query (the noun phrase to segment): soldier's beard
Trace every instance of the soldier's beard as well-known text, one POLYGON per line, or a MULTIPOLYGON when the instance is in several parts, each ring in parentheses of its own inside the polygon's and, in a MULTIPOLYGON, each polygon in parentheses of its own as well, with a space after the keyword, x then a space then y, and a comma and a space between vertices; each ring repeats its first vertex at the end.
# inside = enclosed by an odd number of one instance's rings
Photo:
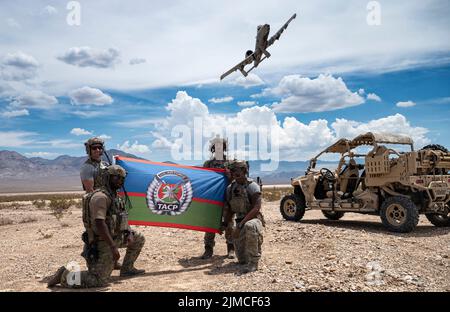
POLYGON ((94 152, 91 151, 91 155, 90 155, 92 160, 95 161, 99 162, 101 159, 102 153, 97 154, 94 150, 94 152))

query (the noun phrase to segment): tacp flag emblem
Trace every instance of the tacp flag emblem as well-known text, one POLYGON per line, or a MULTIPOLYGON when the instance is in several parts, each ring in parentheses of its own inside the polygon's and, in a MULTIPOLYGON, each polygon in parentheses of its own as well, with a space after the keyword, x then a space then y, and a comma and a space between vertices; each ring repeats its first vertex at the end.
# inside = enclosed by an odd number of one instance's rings
POLYGON ((147 190, 147 204, 149 209, 154 213, 160 215, 179 215, 185 212, 188 208, 192 200, 193 192, 191 181, 186 175, 174 170, 166 170, 156 174, 154 177, 147 190))

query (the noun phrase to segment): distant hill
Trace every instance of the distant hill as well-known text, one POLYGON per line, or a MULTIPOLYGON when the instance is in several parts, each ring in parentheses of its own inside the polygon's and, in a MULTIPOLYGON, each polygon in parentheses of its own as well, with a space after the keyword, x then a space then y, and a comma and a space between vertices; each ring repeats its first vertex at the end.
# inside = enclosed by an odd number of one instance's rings
MULTIPOLYGON (((0 193, 11 192, 22 192, 27 191, 31 192, 44 191, 63 191, 82 190, 79 175, 80 168, 87 158, 87 156, 77 157, 63 155, 51 160, 35 157, 28 158, 14 151, 4 150, 0 152, 0 193)), ((113 155, 117 155, 131 158, 144 159, 131 154, 127 153, 120 150, 112 149, 107 151, 108 155, 111 160, 113 155)), ((103 156, 104 161, 108 160, 103 156)))
MULTIPOLYGON (((78 157, 63 155, 51 160, 35 157, 28 158, 14 151, 9 151, 5 150, 0 152, 0 193, 31 192, 56 191, 82 191, 79 173, 80 168, 87 158, 86 156, 78 157)), ((280 161, 276 170, 272 171, 262 171, 260 166, 264 163, 268 163, 268 161, 249 161, 251 178, 261 177, 264 185, 277 184, 289 184, 291 179, 304 174, 309 164, 309 161, 297 161, 293 162, 285 161, 280 161)), ((107 151, 110 160, 115 155, 132 158, 144 159, 117 149, 112 149, 107 151)), ((325 167, 333 169, 337 166, 337 162, 318 162, 317 168, 325 167)), ((174 164, 171 160, 164 163, 174 164)), ((107 161, 105 156, 102 158, 107 161)))

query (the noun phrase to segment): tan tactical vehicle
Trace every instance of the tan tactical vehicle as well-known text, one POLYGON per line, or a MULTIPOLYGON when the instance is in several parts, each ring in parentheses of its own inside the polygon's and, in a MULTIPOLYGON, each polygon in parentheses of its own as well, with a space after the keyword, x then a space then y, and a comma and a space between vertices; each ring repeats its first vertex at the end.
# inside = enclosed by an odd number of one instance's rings
POLYGON ((337 220, 341 218, 345 212, 355 212, 369 214, 380 215, 382 222, 389 230, 397 232, 411 232, 416 226, 419 219, 419 214, 425 214, 429 221, 436 226, 450 226, 450 212, 449 208, 450 192, 450 154, 444 147, 437 145, 429 145, 418 151, 413 151, 413 141, 408 137, 390 134, 368 133, 358 136, 352 140, 341 139, 320 153, 312 159, 305 175, 292 179, 291 183, 294 188, 294 193, 286 196, 281 200, 280 209, 281 213, 286 220, 301 220, 306 210, 314 209, 321 210, 328 219, 337 220), (326 153, 337 153, 341 155, 338 167, 334 172, 326 168, 316 169, 317 158, 326 153), (401 144, 410 146, 412 151, 404 152, 398 152, 381 144, 401 144), (368 153, 357 154, 354 150, 359 147, 364 145, 373 147, 368 153))

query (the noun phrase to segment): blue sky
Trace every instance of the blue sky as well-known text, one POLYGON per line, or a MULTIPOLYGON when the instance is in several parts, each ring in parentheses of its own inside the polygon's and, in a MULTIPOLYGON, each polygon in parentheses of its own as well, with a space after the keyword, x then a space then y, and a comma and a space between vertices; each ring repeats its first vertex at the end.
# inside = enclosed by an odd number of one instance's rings
MULTIPOLYGON (((230 126, 239 134, 254 126, 268 125, 280 133, 279 156, 280 160, 305 160, 341 137, 352 137, 365 131, 392 132, 412 136, 418 149, 429 142, 450 146, 449 118, 450 100, 450 63, 449 22, 450 4, 446 1, 409 1, 393 4, 389 1, 379 1, 380 25, 372 26, 367 23, 367 15, 374 11, 368 1, 355 1, 337 5, 335 1, 320 1, 314 4, 300 1, 286 1, 282 7, 275 1, 241 3, 230 1, 220 1, 212 7, 206 0, 188 4, 181 1, 148 3, 144 1, 79 1, 81 16, 79 27, 67 25, 66 17, 74 9, 66 9, 66 1, 1 1, 0 9, 0 149, 14 150, 29 156, 56 157, 63 154, 78 156, 85 154, 82 143, 92 135, 103 135, 109 148, 118 148, 155 161, 174 160, 172 150, 181 144, 172 134, 175 125, 183 125, 193 130, 193 118, 202 118, 205 129, 219 132, 230 126), (253 47, 257 24, 268 22, 275 32, 295 11, 298 15, 281 37, 270 49, 272 57, 265 61, 245 80, 238 72, 220 82, 218 76, 242 59, 245 50, 253 47)), ((255 147, 242 144, 234 151, 238 157, 247 149, 253 151, 255 147)), ((185 159, 178 162, 198 164, 198 160, 185 159)), ((205 136, 202 145, 210 138, 205 136)))

